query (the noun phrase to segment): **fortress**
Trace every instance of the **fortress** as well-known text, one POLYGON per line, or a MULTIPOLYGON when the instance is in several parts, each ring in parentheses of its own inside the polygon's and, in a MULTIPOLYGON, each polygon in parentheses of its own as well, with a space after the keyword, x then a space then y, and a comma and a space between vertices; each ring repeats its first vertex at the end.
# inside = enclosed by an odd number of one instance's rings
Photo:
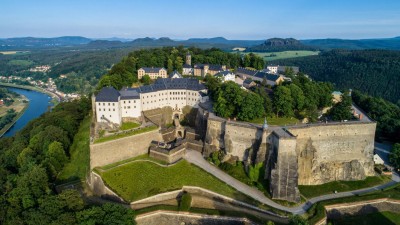
MULTIPOLYGON (((215 116, 212 111, 208 110, 210 106, 203 102, 200 93, 204 88, 193 81, 193 85, 187 84, 180 86, 172 80, 159 79, 158 82, 164 82, 158 89, 156 85, 149 87, 150 92, 141 89, 132 99, 134 105, 137 100, 137 113, 125 115, 131 117, 140 117, 140 110, 175 106, 179 108, 192 107, 192 125, 195 129, 176 127, 166 133, 156 130, 150 133, 123 138, 108 142, 90 145, 91 162, 91 169, 147 153, 151 155, 159 155, 164 153, 150 147, 152 141, 159 141, 167 143, 178 138, 184 138, 186 142, 178 149, 165 155, 171 162, 177 160, 185 154, 185 147, 201 152, 204 157, 215 151, 223 150, 228 157, 244 162, 246 168, 251 165, 262 164, 265 171, 264 181, 269 183, 269 190, 273 198, 296 202, 300 202, 300 194, 297 185, 316 185, 339 180, 361 180, 374 175, 374 169, 373 154, 376 123, 367 118, 360 121, 337 122, 306 124, 282 127, 278 126, 268 126, 266 121, 263 126, 249 123, 232 121, 215 116), (158 98, 164 94, 164 101, 151 103, 152 98, 158 98), (183 95, 176 98, 175 92, 183 95), (165 81, 172 82, 168 86, 165 81)), ((115 114, 115 123, 121 123, 121 117, 124 117, 124 102, 131 98, 128 92, 112 90, 115 95, 103 95, 99 94, 93 107, 97 122, 104 122, 102 115, 103 102, 110 102, 110 107, 113 107, 113 102, 118 110, 115 114), (113 98, 114 102, 110 101, 109 96, 113 98)), ((171 112, 170 117, 176 119, 175 112, 171 112)), ((135 88, 132 92, 137 92, 135 88)), ((114 111, 110 110, 105 113, 114 111)))

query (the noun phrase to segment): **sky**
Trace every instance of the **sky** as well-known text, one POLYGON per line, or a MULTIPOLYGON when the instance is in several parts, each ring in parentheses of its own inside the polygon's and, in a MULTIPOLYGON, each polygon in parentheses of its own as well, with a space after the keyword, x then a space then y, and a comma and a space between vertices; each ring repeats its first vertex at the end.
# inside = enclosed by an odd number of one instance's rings
POLYGON ((299 39, 332 38, 360 39, 367 38, 382 38, 400 36, 400 0, 251 0, 133 0, 0 0, 0 38, 19 37, 39 37, 82 36, 92 38, 103 38, 116 37, 133 39, 143 37, 169 37, 173 39, 184 39, 196 37, 224 37, 228 39, 243 40, 258 40, 276 37, 287 38, 291 37, 299 39))

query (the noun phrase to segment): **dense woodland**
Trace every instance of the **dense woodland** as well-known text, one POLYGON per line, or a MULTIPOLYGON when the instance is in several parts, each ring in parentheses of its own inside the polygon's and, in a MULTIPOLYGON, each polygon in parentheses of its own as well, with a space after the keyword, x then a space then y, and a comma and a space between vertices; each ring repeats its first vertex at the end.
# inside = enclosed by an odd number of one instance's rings
POLYGON ((7 224, 11 225, 22 224, 36 225, 43 224, 133 224, 133 212, 121 206, 112 204, 105 204, 101 206, 95 206, 85 205, 80 193, 74 190, 66 190, 59 194, 55 193, 54 186, 58 174, 69 160, 69 149, 78 130, 80 123, 88 114, 90 110, 90 101, 84 98, 80 101, 61 103, 50 112, 46 113, 39 118, 32 121, 13 137, 0 139, 0 224, 7 224))
POLYGON ((288 65, 299 66, 301 71, 306 73, 316 80, 333 82, 335 87, 341 89, 356 89, 373 96, 380 97, 393 102, 400 104, 400 51, 378 50, 331 50, 333 51, 324 52, 317 56, 302 57, 275 61, 273 62, 282 65, 288 65))
POLYGON ((120 62, 114 65, 110 71, 104 76, 100 80, 98 88, 106 86, 112 86, 117 89, 120 89, 124 86, 131 86, 133 83, 138 81, 137 76, 137 70, 142 67, 163 67, 167 69, 170 74, 174 69, 182 73, 182 67, 185 61, 185 57, 188 51, 192 57, 192 65, 199 63, 218 64, 225 65, 229 68, 246 67, 251 67, 261 69, 264 67, 264 62, 262 58, 254 54, 250 54, 243 59, 239 54, 231 54, 215 48, 203 50, 198 48, 190 48, 186 49, 181 46, 179 47, 168 47, 144 50, 140 50, 132 52, 120 62))
POLYGON ((400 107, 390 102, 380 98, 369 96, 358 91, 353 91, 352 98, 354 103, 361 107, 368 115, 371 118, 377 122, 377 132, 376 137, 379 139, 388 139, 395 142, 400 142, 400 107))
POLYGON ((333 87, 330 83, 322 82, 314 82, 301 74, 293 78, 293 82, 286 82, 282 85, 275 86, 272 90, 264 86, 255 87, 252 91, 248 91, 241 89, 238 85, 233 82, 228 82, 222 83, 216 78, 209 76, 205 79, 210 95, 214 102, 214 110, 219 116, 227 118, 238 118, 239 120, 250 121, 265 116, 270 116, 274 115, 278 117, 295 117, 300 119, 304 118, 308 118, 312 121, 317 121, 319 110, 332 105, 332 94, 333 87))

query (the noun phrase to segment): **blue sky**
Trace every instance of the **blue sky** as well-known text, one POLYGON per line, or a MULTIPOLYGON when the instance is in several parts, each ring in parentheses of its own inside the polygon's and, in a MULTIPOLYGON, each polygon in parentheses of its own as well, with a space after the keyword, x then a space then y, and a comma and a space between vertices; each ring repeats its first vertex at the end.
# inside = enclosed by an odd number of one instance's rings
POLYGON ((231 39, 264 39, 274 37, 293 37, 298 39, 317 38, 348 38, 352 39, 400 36, 400 0, 272 0, 203 0, 199 1, 187 0, 82 0, 0 0, 0 38, 29 36, 40 37, 49 37, 77 35, 94 38, 105 37, 121 37, 125 38, 152 37, 168 37, 176 39, 185 39, 191 37, 212 37, 221 36, 231 39))

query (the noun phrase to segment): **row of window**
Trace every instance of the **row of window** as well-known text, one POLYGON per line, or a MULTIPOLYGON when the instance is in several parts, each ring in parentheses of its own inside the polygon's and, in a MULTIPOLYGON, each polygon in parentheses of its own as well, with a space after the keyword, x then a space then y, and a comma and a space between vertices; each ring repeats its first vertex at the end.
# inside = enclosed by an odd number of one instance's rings
MULTIPOLYGON (((115 106, 115 103, 112 103, 112 106, 115 106)), ((99 101, 98 105, 100 106, 101 104, 99 101)), ((103 103, 103 106, 105 106, 105 103, 103 103)), ((110 106, 110 103, 108 103, 108 106, 110 106)))
MULTIPOLYGON (((99 107, 99 111, 102 111, 101 107, 100 109, 99 107)), ((115 111, 115 109, 114 107, 112 111, 115 111)), ((103 109, 103 111, 106 111, 106 109, 103 109)), ((111 111, 111 109, 108 109, 108 111, 111 111)))
MULTIPOLYGON (((136 103, 136 100, 134 100, 133 103, 136 103)), ((124 105, 126 102, 127 101, 123 101, 124 105)), ((131 101, 128 101, 128 103, 131 103, 131 101)))
MULTIPOLYGON (((132 107, 128 106, 124 106, 124 109, 130 109, 132 107)), ((136 108, 136 106, 133 107, 136 108)))

